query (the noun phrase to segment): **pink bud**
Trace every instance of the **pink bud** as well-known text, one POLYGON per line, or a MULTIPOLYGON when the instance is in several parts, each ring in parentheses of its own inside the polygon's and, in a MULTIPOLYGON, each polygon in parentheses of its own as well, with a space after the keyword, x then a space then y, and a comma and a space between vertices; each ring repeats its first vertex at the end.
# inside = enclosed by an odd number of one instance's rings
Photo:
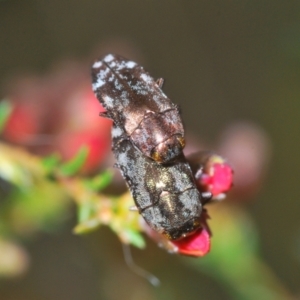
POLYGON ((223 162, 222 163, 217 162, 215 163, 211 163, 206 173, 206 169, 201 175, 198 180, 200 184, 201 185, 206 188, 206 190, 210 192, 215 196, 225 193, 229 191, 232 185, 233 179, 233 172, 231 168, 227 163, 223 162))
POLYGON ((178 241, 171 241, 171 244, 172 243, 178 247, 178 248, 177 252, 180 254, 190 256, 200 257, 205 255, 209 253, 210 249, 210 234, 208 229, 204 228, 197 230, 194 234, 193 234, 185 238, 178 241))

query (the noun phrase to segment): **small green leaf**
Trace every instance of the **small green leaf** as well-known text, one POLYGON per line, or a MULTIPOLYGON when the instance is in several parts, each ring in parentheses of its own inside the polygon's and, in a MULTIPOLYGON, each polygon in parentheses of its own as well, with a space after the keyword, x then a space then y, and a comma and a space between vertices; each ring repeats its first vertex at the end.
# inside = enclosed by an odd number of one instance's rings
POLYGON ((98 175, 91 179, 85 180, 84 182, 88 188, 92 190, 97 192, 102 190, 110 184, 112 180, 113 176, 113 172, 111 170, 107 170, 102 173, 98 175))
POLYGON ((78 215, 78 219, 80 223, 83 222, 84 222, 91 218, 91 216, 94 212, 94 208, 89 201, 79 206, 78 215))
POLYGON ((78 210, 78 223, 74 229, 73 232, 76 234, 83 234, 91 231, 95 229, 101 225, 101 221, 97 218, 95 216, 95 211, 94 207, 91 202, 86 202, 81 204, 80 203, 78 210))
POLYGON ((126 234, 129 242, 134 246, 141 249, 145 248, 145 241, 141 233, 135 230, 127 229, 126 230, 126 234))
POLYGON ((2 131, 9 117, 12 110, 12 105, 9 101, 5 100, 2 100, 0 103, 0 131, 2 131))
POLYGON ((60 160, 60 156, 57 154, 53 154, 49 156, 43 158, 41 162, 43 167, 44 167, 47 173, 49 173, 53 171, 58 165, 60 160))
POLYGON ((66 176, 71 176, 78 172, 85 162, 88 155, 89 151, 88 147, 84 146, 82 147, 81 147, 77 154, 69 161, 63 164, 60 168, 61 173, 66 176))
POLYGON ((84 222, 77 224, 73 230, 74 233, 77 234, 84 234, 92 231, 98 228, 101 224, 101 223, 98 218, 95 218, 88 220, 84 222))

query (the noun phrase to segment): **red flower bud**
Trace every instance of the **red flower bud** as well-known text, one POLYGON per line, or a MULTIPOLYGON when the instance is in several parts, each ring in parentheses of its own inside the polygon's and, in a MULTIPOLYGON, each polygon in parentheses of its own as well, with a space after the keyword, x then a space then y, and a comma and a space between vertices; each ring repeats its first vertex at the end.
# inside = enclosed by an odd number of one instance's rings
POLYGON ((193 234, 185 238, 178 241, 172 241, 171 243, 178 247, 177 251, 179 254, 191 256, 200 257, 206 255, 210 250, 210 235, 209 231, 205 228, 202 228, 197 231, 193 234))
POLYGON ((208 152, 202 152, 191 155, 187 158, 193 172, 198 188, 200 192, 210 192, 215 199, 223 198, 232 186, 233 178, 233 171, 230 165, 221 156, 208 152))
POLYGON ((233 178, 233 172, 231 167, 225 162, 217 162, 219 157, 214 156, 211 162, 209 160, 209 166, 203 169, 204 171, 197 180, 202 187, 213 194, 213 196, 217 196, 224 193, 228 192, 232 186, 233 178))
POLYGON ((201 216, 201 223, 202 227, 191 235, 179 240, 173 241, 168 239, 164 236, 158 233, 153 230, 145 223, 144 228, 148 236, 149 236, 158 243, 158 245, 165 249, 171 253, 175 253, 188 256, 200 257, 204 256, 209 253, 210 249, 210 242, 211 232, 206 221, 209 217, 205 209, 201 216))
POLYGON ((39 126, 38 117, 36 113, 32 108, 22 104, 16 104, 13 109, 11 114, 8 119, 3 131, 3 136, 8 140, 12 142, 21 144, 23 143, 27 143, 32 140, 39 130, 39 126))

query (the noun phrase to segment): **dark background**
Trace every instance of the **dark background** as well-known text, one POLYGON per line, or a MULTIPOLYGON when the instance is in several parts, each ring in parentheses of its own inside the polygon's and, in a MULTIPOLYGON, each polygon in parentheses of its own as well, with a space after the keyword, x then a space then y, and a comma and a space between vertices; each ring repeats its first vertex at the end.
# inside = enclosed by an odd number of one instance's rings
MULTIPOLYGON (((300 142, 299 136, 300 120, 300 1, 294 1, 132 1, 85 1, 1 0, 0 8, 0 86, 16 74, 26 71, 41 73, 47 72, 54 62, 65 59, 93 59, 92 53, 108 44, 122 43, 136 49, 136 55, 155 78, 161 76, 167 79, 165 87, 166 94, 181 106, 186 127, 207 141, 214 141, 224 126, 235 120, 247 120, 255 122, 267 132, 272 142, 273 154, 269 176, 255 202, 247 205, 260 234, 262 256, 286 286, 295 294, 299 293, 300 269, 300 208, 299 204, 300 142)), ((40 236, 35 243, 28 246, 32 257, 32 266, 26 278, 3 282, 0 299, 196 299, 227 299, 227 293, 212 280, 196 273, 179 263, 178 259, 159 250, 151 243, 145 251, 134 251, 137 262, 147 269, 153 260, 157 262, 155 272, 167 288, 155 290, 128 270, 123 261, 121 247, 117 239, 105 229, 84 238, 71 236, 71 226, 56 236, 40 236)))

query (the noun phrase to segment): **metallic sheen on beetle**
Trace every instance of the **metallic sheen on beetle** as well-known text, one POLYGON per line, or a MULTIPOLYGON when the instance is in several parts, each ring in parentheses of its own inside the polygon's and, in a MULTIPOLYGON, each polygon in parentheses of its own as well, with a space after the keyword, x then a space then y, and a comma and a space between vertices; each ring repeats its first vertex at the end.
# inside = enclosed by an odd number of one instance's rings
POLYGON ((171 161, 180 155, 185 145, 184 130, 178 107, 164 94, 161 88, 162 80, 155 81, 143 68, 134 62, 117 55, 109 54, 102 59, 94 63, 92 69, 93 91, 100 102, 106 110, 105 116, 112 119, 117 126, 121 127, 125 131, 126 135, 139 150, 145 155, 160 163, 166 163, 171 161))
POLYGON ((138 210, 150 227, 154 230, 164 235, 171 240, 177 240, 191 234, 200 228, 200 218, 202 210, 201 195, 196 187, 191 170, 183 155, 178 157, 175 162, 166 165, 160 164, 148 158, 135 148, 133 144, 126 136, 125 132, 121 131, 115 124, 112 129, 113 143, 113 151, 117 162, 117 166, 120 170, 130 190, 138 210))

